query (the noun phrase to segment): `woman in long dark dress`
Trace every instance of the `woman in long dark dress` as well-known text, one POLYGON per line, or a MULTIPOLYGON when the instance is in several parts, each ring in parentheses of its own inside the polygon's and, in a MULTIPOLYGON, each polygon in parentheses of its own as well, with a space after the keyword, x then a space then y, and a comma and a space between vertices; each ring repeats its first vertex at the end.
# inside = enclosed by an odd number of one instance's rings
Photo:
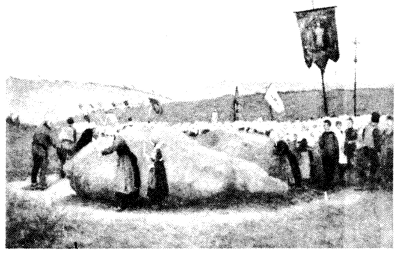
POLYGON ((169 190, 166 172, 163 159, 161 150, 156 147, 155 152, 151 160, 153 163, 153 167, 151 167, 149 173, 148 190, 147 194, 151 204, 155 205, 159 208, 161 208, 163 200, 169 195, 169 190))
POLYGON ((124 139, 117 135, 114 139, 112 146, 102 151, 102 155, 107 155, 112 153, 116 151, 118 156, 116 179, 117 190, 115 194, 117 201, 121 211, 126 209, 129 205, 133 204, 138 198, 141 185, 139 170, 137 163, 137 158, 130 150, 124 139))

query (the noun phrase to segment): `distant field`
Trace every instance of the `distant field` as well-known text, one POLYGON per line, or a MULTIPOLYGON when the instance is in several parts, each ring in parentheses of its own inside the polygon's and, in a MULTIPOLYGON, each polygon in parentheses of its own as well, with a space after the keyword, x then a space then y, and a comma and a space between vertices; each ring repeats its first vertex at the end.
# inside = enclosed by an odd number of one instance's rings
MULTIPOLYGON (((218 112, 220 121, 229 121, 232 116, 232 107, 233 95, 227 95, 219 98, 188 102, 172 102, 164 105, 164 114, 156 119, 157 121, 180 122, 209 121, 212 113, 215 108, 218 112)), ((317 90, 299 91, 284 92, 280 93, 286 109, 285 113, 279 115, 274 113, 274 119, 283 121, 288 120, 318 118, 323 116, 322 98, 321 91, 317 90)), ((383 88, 377 89, 359 89, 357 93, 357 114, 368 114, 373 111, 377 111, 383 114, 393 114, 394 102, 394 89, 383 88)), ((248 121, 252 121, 261 117, 265 120, 271 119, 270 111, 268 105, 264 97, 264 93, 256 93, 256 94, 240 96, 238 101, 242 106, 241 115, 242 119, 248 121)), ((327 92, 330 115, 339 115, 344 114, 353 115, 353 91, 349 90, 332 90, 327 92)), ((117 109, 115 111, 118 117, 121 121, 125 121, 131 116, 133 120, 140 121, 146 121, 148 112, 146 107, 137 107, 129 108, 125 111, 117 109)))

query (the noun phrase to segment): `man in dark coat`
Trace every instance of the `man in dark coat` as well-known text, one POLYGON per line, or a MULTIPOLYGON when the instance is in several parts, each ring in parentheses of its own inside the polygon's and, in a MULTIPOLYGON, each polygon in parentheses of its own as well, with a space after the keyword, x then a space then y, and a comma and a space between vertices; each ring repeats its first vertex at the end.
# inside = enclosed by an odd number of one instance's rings
POLYGON ((56 148, 56 144, 55 140, 51 137, 51 130, 52 130, 48 121, 44 121, 41 125, 37 127, 33 136, 32 146, 32 150, 33 166, 31 174, 31 190, 43 190, 47 188, 46 177, 47 167, 49 162, 48 159, 48 148, 52 147, 56 148), (40 173, 39 177, 40 181, 38 185, 37 181, 37 177, 38 173, 40 173))
POLYGON ((331 190, 333 187, 332 182, 333 184, 334 174, 338 167, 339 161, 339 146, 337 138, 335 134, 330 130, 331 124, 331 120, 324 120, 324 131, 319 140, 319 146, 321 154, 322 162, 325 178, 325 182, 324 186, 325 190, 331 190))
POLYGON ((354 171, 354 165, 353 167, 356 148, 356 143, 358 136, 357 132, 353 127, 353 120, 354 119, 350 118, 347 121, 348 127, 345 132, 344 155, 345 153, 347 160, 347 165, 346 170, 348 174, 352 173, 353 169, 354 171))

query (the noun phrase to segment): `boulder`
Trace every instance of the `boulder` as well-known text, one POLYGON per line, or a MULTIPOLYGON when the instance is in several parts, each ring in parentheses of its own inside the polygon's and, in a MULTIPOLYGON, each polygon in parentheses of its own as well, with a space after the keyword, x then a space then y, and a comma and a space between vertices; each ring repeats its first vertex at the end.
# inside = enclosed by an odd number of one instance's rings
MULTIPOLYGON (((161 148, 163 155, 171 195, 187 199, 206 197, 223 191, 228 187, 234 187, 239 190, 246 190, 252 192, 284 192, 288 190, 287 184, 275 178, 270 177, 267 172, 254 163, 242 159, 229 156, 225 153, 210 149, 202 145, 183 134, 170 128, 157 129, 156 127, 138 125, 127 127, 118 132, 126 141, 131 151, 137 156, 142 186, 140 193, 144 198, 147 194, 148 171, 151 165, 147 158, 151 153, 153 146, 151 140, 161 143, 161 148)), ((112 144, 112 137, 100 137, 85 147, 65 165, 65 169, 71 182, 71 186, 79 195, 93 199, 104 199, 113 200, 115 191, 114 179, 116 174, 118 155, 114 153, 106 156, 101 156, 100 152, 112 144)))
POLYGON ((267 136, 243 133, 231 133, 221 130, 215 130, 207 133, 196 138, 199 144, 206 147, 217 151, 226 153, 230 157, 239 158, 256 164, 265 171, 270 174, 270 168, 278 166, 278 158, 273 154, 274 146, 274 141, 267 136))

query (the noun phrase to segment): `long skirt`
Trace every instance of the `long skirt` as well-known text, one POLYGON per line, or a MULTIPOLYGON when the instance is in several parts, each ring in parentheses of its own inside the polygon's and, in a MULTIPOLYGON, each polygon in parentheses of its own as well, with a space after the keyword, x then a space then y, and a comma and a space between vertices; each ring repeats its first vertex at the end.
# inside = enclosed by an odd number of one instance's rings
POLYGON ((149 172, 148 190, 147 194, 151 202, 156 203, 158 203, 165 199, 169 194, 169 189, 168 184, 164 162, 160 161, 154 163, 154 167, 151 168, 149 172))
POLYGON ((128 194, 137 190, 135 187, 134 178, 134 173, 131 161, 128 155, 120 155, 118 159, 117 169, 116 173, 115 182, 116 187, 115 191, 123 193, 128 194))

